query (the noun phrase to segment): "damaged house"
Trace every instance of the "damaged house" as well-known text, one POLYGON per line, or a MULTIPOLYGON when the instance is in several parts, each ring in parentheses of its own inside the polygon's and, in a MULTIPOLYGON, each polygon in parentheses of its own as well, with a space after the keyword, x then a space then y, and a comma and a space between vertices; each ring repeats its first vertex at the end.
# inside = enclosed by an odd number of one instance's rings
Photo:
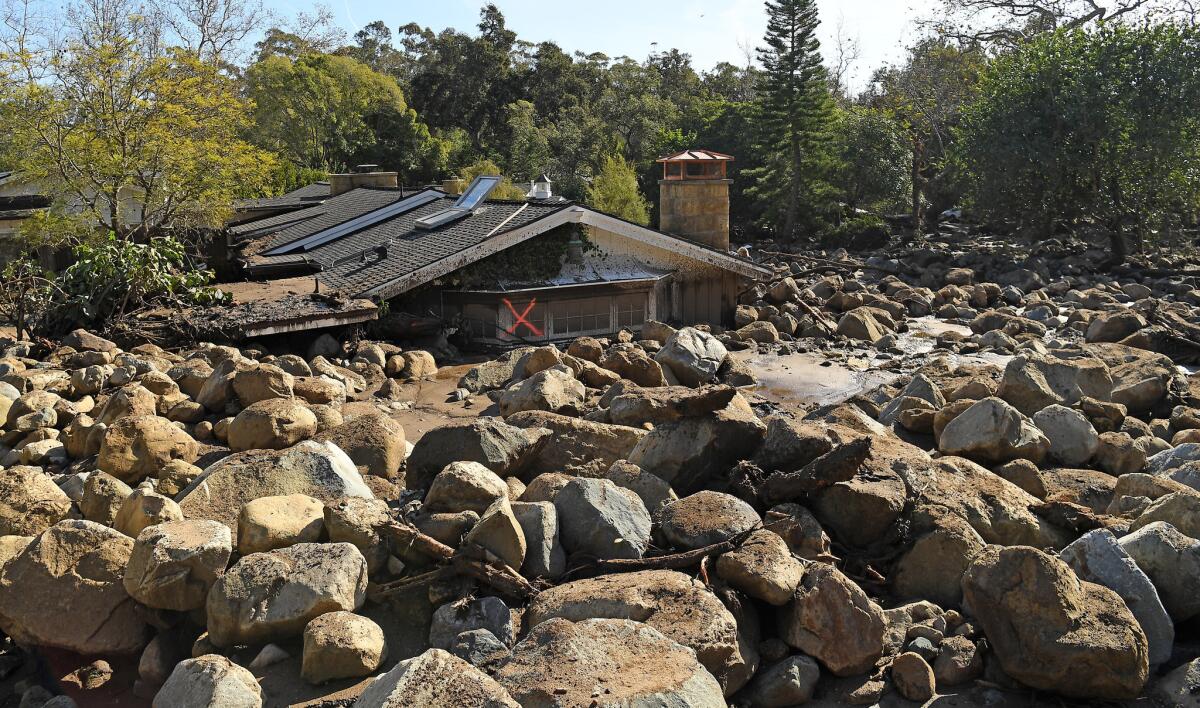
POLYGON ((386 302, 388 312, 430 316, 453 322, 479 342, 496 345, 562 340, 584 335, 609 336, 624 328, 637 331, 647 319, 718 324, 731 323, 738 297, 753 280, 769 275, 768 269, 729 253, 729 181, 724 177, 728 156, 702 151, 690 151, 663 159, 662 222, 672 233, 644 227, 554 196, 548 178, 537 182, 523 201, 498 200, 490 196, 500 177, 479 177, 458 195, 454 189, 399 190, 395 173, 364 171, 331 177, 327 193, 258 206, 280 209, 268 216, 238 223, 229 228, 229 243, 248 281, 287 282, 298 291, 336 293, 354 305, 307 317, 298 312, 277 312, 280 323, 259 322, 251 334, 294 331, 364 320, 366 307, 386 302))

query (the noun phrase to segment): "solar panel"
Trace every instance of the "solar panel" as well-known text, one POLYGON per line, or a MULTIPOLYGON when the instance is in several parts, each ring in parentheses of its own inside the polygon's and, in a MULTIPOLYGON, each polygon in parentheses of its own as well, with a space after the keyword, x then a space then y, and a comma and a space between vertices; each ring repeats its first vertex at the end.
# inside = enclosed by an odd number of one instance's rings
POLYGON ((319 246, 412 210, 441 198, 442 193, 430 190, 426 190, 420 193, 295 241, 274 248, 262 254, 269 256, 282 255, 299 250, 308 251, 319 246))

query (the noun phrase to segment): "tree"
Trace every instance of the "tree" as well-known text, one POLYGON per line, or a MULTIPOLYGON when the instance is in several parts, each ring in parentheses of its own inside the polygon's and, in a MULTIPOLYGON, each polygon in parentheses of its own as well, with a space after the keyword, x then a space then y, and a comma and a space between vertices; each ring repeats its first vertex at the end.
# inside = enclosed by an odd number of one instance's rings
POLYGON ((598 210, 641 225, 649 225, 649 204, 639 191, 636 171, 633 165, 617 155, 610 155, 605 157, 599 172, 587 190, 587 203, 598 210))
POLYGON ((238 86, 215 61, 205 61, 198 54, 164 44, 164 30, 155 15, 137 14, 141 6, 117 0, 89 0, 70 7, 65 38, 29 24, 13 25, 0 38, 5 50, 0 61, 0 133, 6 133, 19 170, 51 194, 59 206, 121 236, 143 236, 168 227, 220 226, 236 194, 265 182, 274 159, 240 138, 249 125, 250 103, 238 94, 238 86))
POLYGON ((909 187, 910 176, 908 166, 911 155, 909 143, 900 124, 884 111, 862 106, 852 106, 839 112, 836 131, 839 156, 835 185, 840 191, 849 211, 853 213, 860 207, 870 209, 889 209, 903 202, 909 187))
POLYGON ((829 210, 830 190, 824 178, 829 169, 830 145, 828 127, 831 122, 832 108, 827 72, 822 65, 819 42, 816 36, 819 20, 815 0, 767 0, 768 28, 759 55, 763 70, 759 92, 760 138, 757 147, 763 165, 751 171, 755 182, 752 195, 765 204, 763 222, 784 238, 797 238, 802 224, 809 230, 816 229, 823 212, 829 210))
POLYGON ((509 174, 515 177, 533 180, 551 169, 552 158, 549 137, 551 131, 539 124, 534 105, 527 101, 519 101, 507 107, 508 118, 507 122, 511 137, 509 141, 508 170, 509 174))
POLYGON ((526 196, 526 191, 513 183, 508 177, 504 176, 501 169, 492 161, 484 159, 462 168, 459 173, 464 182, 469 185, 471 181, 480 176, 501 176, 502 180, 490 194, 488 198, 502 200, 523 201, 526 196))
POLYGON ((962 194, 955 182, 954 165, 950 158, 956 128, 961 121, 963 109, 974 97, 980 74, 986 61, 978 49, 964 48, 940 38, 926 38, 911 48, 904 65, 878 70, 865 100, 869 104, 886 110, 900 120, 910 143, 910 216, 915 234, 920 235, 924 228, 928 203, 932 199, 935 215, 955 204, 962 194))
POLYGON ((1034 237, 1045 237, 1064 227, 1087 223, 1104 229, 1110 238, 1113 262, 1126 258, 1128 236, 1139 242, 1156 228, 1167 227, 1178 213, 1195 208, 1200 190, 1200 119, 1195 108, 1200 102, 1200 29, 1168 24, 1136 27, 1104 27, 1093 31, 1077 30, 1049 33, 998 59, 984 75, 979 98, 968 109, 961 146, 972 189, 974 206, 991 219, 1016 224, 1034 237))
POLYGON ((380 164, 399 172, 408 183, 434 179, 445 164, 445 146, 435 139, 407 103, 395 79, 374 71, 350 57, 324 54, 306 54, 295 60, 278 54, 265 57, 246 71, 246 92, 254 101, 255 128, 253 134, 256 143, 304 167, 338 172, 356 164, 380 164))
POLYGON ((1071 30, 1123 23, 1136 23, 1148 20, 1178 20, 1194 24, 1200 12, 1200 5, 1192 0, 1053 0, 943 0, 943 13, 924 23, 938 35, 960 43, 981 44, 1011 49, 1041 34, 1058 30, 1071 30))

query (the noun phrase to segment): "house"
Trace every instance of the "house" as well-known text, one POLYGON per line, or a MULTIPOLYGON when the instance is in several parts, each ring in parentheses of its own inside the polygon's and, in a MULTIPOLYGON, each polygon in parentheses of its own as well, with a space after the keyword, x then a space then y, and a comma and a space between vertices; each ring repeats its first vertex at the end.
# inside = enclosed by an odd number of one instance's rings
POLYGON ((329 198, 331 189, 329 181, 319 181, 299 188, 277 197, 240 200, 234 203, 234 213, 228 224, 233 225, 243 223, 319 205, 329 198))
MULTIPOLYGON (((247 280, 288 280, 293 283, 312 282, 311 290, 389 305, 387 310, 454 321, 479 342, 496 345, 564 340, 583 335, 609 336, 623 328, 637 330, 649 319, 695 323, 730 324, 739 296, 753 280, 770 275, 770 270, 728 252, 728 183, 721 172, 709 174, 710 193, 674 198, 666 206, 676 223, 697 230, 669 233, 642 226, 554 196, 544 177, 523 201, 490 199, 499 177, 479 177, 460 194, 432 188, 408 191, 398 189, 387 173, 365 172, 331 176, 329 196, 317 205, 291 209, 229 227, 228 247, 236 251, 247 280)), ((684 157, 680 175, 691 174, 684 157)), ((685 181, 664 173, 664 181, 685 181)))
POLYGON ((48 209, 51 201, 49 197, 42 194, 41 190, 22 181, 19 174, 13 171, 0 169, 0 260, 5 262, 20 254, 23 249, 16 240, 22 226, 26 220, 48 209))

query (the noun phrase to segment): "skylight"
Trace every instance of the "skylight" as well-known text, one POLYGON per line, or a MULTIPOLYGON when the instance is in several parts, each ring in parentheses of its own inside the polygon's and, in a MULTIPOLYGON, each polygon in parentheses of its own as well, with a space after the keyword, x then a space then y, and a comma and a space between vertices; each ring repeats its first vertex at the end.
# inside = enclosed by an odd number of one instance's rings
POLYGON ((453 207, 468 210, 473 210, 486 199, 489 194, 500 184, 501 180, 500 176, 481 176, 475 178, 469 187, 459 198, 453 207))

